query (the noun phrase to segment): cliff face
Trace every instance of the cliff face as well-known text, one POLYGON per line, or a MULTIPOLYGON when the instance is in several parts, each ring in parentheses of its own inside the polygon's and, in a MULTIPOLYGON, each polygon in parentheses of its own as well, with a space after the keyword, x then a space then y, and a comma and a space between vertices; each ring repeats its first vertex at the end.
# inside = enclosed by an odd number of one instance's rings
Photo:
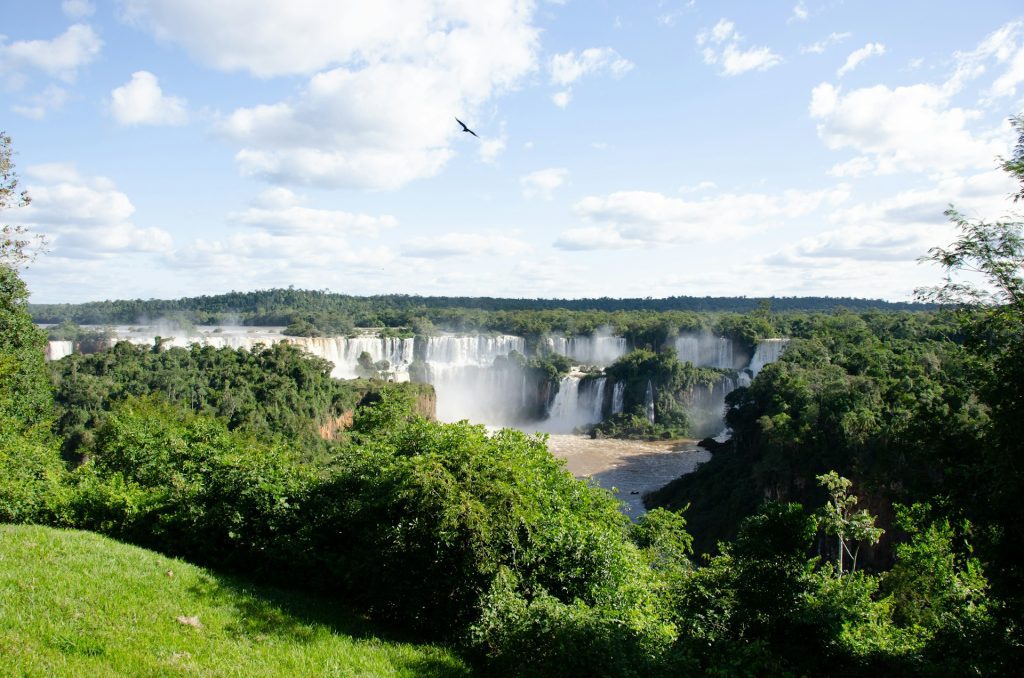
MULTIPOLYGON (((437 399, 435 390, 431 385, 405 382, 400 384, 388 384, 389 388, 395 388, 411 393, 411 404, 412 412, 429 420, 436 420, 436 411, 437 399)), ((331 417, 319 425, 319 434, 322 439, 329 440, 336 440, 340 438, 342 433, 352 426, 354 418, 354 409, 350 409, 331 417)), ((359 398, 356 408, 371 404, 378 399, 379 389, 372 387, 366 390, 359 398)))

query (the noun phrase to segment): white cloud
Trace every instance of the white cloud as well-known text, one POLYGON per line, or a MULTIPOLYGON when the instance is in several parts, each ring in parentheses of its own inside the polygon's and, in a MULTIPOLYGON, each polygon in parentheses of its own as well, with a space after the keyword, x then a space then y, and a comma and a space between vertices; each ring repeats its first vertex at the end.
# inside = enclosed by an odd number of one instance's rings
POLYGON ((188 118, 185 99, 165 95, 159 85, 157 77, 148 71, 138 71, 133 73, 129 82, 111 91, 110 109, 115 119, 122 125, 180 125, 186 123, 188 118))
POLYGON ((258 229, 272 236, 332 235, 337 236, 352 234, 376 237, 381 230, 393 228, 399 223, 394 217, 387 215, 376 217, 363 214, 356 214, 343 211, 318 209, 301 206, 297 195, 285 188, 272 188, 262 193, 254 202, 254 206, 243 211, 230 213, 227 220, 230 224, 258 229))
POLYGON ((782 57, 767 47, 753 47, 744 51, 733 44, 729 44, 725 49, 721 57, 722 65, 722 73, 729 76, 738 75, 751 71, 763 71, 782 63, 782 57))
POLYGON ((837 77, 841 78, 847 73, 855 69, 861 63, 865 60, 873 56, 880 56, 885 54, 885 46, 880 43, 867 43, 861 48, 851 53, 847 58, 844 64, 837 70, 837 77))
POLYGON ((972 175, 943 179, 930 188, 906 190, 882 199, 841 206, 831 211, 827 218, 832 229, 787 246, 765 258, 766 263, 791 267, 827 267, 843 260, 851 262, 902 262, 910 265, 926 253, 930 247, 948 244, 954 235, 954 230, 944 215, 944 211, 951 202, 960 210, 972 216, 987 219, 1000 219, 1007 207, 1006 196, 1014 189, 1014 182, 1001 171, 992 170, 972 175))
MULTIPOLYGON (((454 154, 453 144, 476 143, 461 132, 452 115, 468 120, 487 102, 515 87, 536 65, 538 30, 531 25, 533 4, 519 0, 478 3, 467 0, 426 0, 422 2, 324 3, 319 7, 266 2, 241 5, 220 2, 136 0, 129 15, 153 29, 159 37, 180 43, 199 60, 227 70, 245 69, 262 76, 319 71, 288 100, 238 109, 222 118, 217 129, 226 138, 241 145, 235 159, 242 174, 282 184, 393 189, 419 178, 437 175, 454 154)), ((474 129, 486 142, 487 129, 474 129)))
POLYGON ((437 236, 413 238, 402 247, 401 253, 407 257, 430 259, 457 257, 483 257, 487 256, 500 257, 519 254, 531 250, 531 246, 520 240, 496 233, 477 233, 452 232, 437 236))
POLYGON ((554 55, 550 60, 551 83, 564 87, 572 84, 585 75, 604 72, 616 77, 621 77, 631 70, 634 66, 631 62, 621 57, 613 48, 589 48, 584 50, 578 55, 573 51, 554 55))
POLYGON ((834 44, 837 44, 851 37, 852 33, 846 32, 833 32, 828 36, 822 40, 800 49, 801 53, 808 53, 821 54, 829 47, 834 44))
POLYGON ((101 177, 82 177, 71 166, 55 164, 29 167, 25 172, 31 181, 26 187, 33 199, 32 203, 18 215, 33 230, 49 236, 53 256, 77 259, 107 258, 127 252, 165 252, 172 246, 171 236, 161 229, 137 227, 130 222, 135 209, 128 197, 108 179, 101 177))
POLYGON ((1007 152, 1006 131, 997 129, 977 135, 968 130, 968 123, 980 116, 976 111, 950 106, 951 89, 946 85, 919 84, 891 89, 882 84, 845 93, 828 82, 814 87, 809 108, 811 117, 818 120, 817 132, 828 148, 835 150, 850 148, 862 155, 854 164, 837 166, 833 173, 851 175, 851 169, 864 174, 870 161, 876 174, 891 174, 902 171, 940 173, 991 167, 996 156, 1007 152))
POLYGON ((520 183, 522 187, 524 198, 538 198, 549 201, 553 198, 553 192, 564 184, 570 172, 564 168, 548 168, 533 172, 520 178, 520 183))
POLYGON ((604 48, 588 48, 577 54, 573 51, 552 56, 549 65, 551 83, 565 89, 552 95, 552 101, 560 108, 566 108, 571 100, 571 86, 583 76, 605 72, 615 78, 620 78, 634 68, 634 64, 620 56, 613 48, 604 48))
POLYGON ((601 249, 628 246, 643 246, 716 241, 746 235, 811 213, 823 205, 836 206, 846 200, 850 189, 841 185, 829 190, 809 191, 788 190, 778 195, 758 194, 719 194, 699 200, 688 200, 666 196, 656 192, 626 191, 584 198, 574 206, 574 213, 592 225, 567 230, 555 241, 555 246, 564 249, 601 249))
POLYGON ((72 19, 78 19, 90 16, 95 12, 95 6, 88 0, 63 0, 61 5, 62 11, 66 16, 72 19))
POLYGON ((695 185, 685 185, 680 187, 679 191, 683 193, 689 193, 709 191, 717 188, 717 186, 714 182, 704 180, 695 185))
POLYGON ((807 20, 809 16, 809 13, 805 5, 803 0, 800 0, 793 8, 790 20, 803 21, 807 20))
POLYGON ((91 27, 85 24, 76 24, 69 27, 65 32, 51 40, 37 40, 19 41, 4 45, 0 35, 0 65, 6 64, 8 70, 16 71, 23 67, 36 69, 67 82, 73 82, 76 78, 79 69, 92 62, 101 50, 103 43, 91 27))
POLYGON ((735 24, 723 17, 710 31, 706 29, 697 34, 696 39, 698 46, 702 47, 701 54, 705 63, 710 65, 721 64, 720 75, 733 76, 752 71, 763 71, 782 63, 782 57, 766 46, 745 48, 741 46, 744 40, 743 36, 735 30, 735 24))
POLYGON ((247 281, 294 279, 301 268, 314 277, 328 271, 334 275, 342 266, 349 271, 374 271, 396 259, 395 254, 383 246, 353 246, 352 238, 362 241, 375 238, 382 232, 397 227, 398 221, 390 215, 373 216, 304 206, 300 197, 288 189, 278 187, 265 190, 255 198, 249 208, 227 214, 226 223, 235 230, 216 240, 198 239, 166 256, 171 266, 209 270, 222 278, 234 276, 247 281))
POLYGON ((38 120, 44 118, 48 113, 56 111, 63 107, 69 96, 67 90, 55 85, 49 85, 40 93, 29 97, 25 103, 11 106, 11 110, 27 117, 38 120))
POLYGON ((499 156, 506 150, 507 140, 506 124, 503 120, 500 127, 500 131, 498 136, 490 137, 483 139, 479 145, 478 156, 481 161, 490 164, 494 164, 499 156))

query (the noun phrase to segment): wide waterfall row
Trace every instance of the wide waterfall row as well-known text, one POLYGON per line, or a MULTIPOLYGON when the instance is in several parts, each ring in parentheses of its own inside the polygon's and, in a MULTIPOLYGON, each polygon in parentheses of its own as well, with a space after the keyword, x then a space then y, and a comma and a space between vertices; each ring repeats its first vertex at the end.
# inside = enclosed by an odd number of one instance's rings
POLYGON ((603 366, 609 365, 630 351, 628 341, 623 337, 604 335, 592 335, 594 336, 552 337, 546 339, 547 348, 552 352, 569 357, 579 364, 603 366))
MULTIPOLYGON (((186 347, 195 343, 220 348, 246 348, 288 341, 334 364, 332 376, 351 379, 360 373, 359 357, 365 353, 385 377, 399 381, 409 380, 412 363, 420 361, 424 368, 415 378, 425 379, 437 389, 437 417, 445 422, 465 419, 486 424, 536 426, 552 432, 568 432, 600 422, 606 416, 624 412, 626 384, 614 383, 606 396, 607 377, 574 373, 562 379, 556 392, 514 361, 498 361, 514 351, 525 355, 527 342, 521 337, 506 335, 445 335, 416 338, 384 337, 369 333, 353 337, 287 337, 277 328, 225 327, 201 327, 190 333, 164 328, 114 327, 116 339, 151 346, 159 335, 166 346, 186 347)), ((731 340, 705 333, 679 336, 672 343, 680 359, 698 366, 737 370, 737 380, 725 377, 711 387, 698 387, 692 395, 692 419, 703 429, 721 421, 725 395, 738 385, 747 385, 764 366, 778 359, 787 346, 787 339, 768 339, 759 344, 748 362, 731 340)), ((547 349, 571 358, 580 365, 609 365, 630 350, 624 337, 599 335, 547 338, 547 349)), ((58 360, 74 350, 73 342, 55 341, 49 343, 47 359, 58 360)), ((647 418, 654 416, 655 389, 649 384, 643 399, 647 418)))
POLYGON ((707 333, 679 335, 673 343, 680 362, 690 362, 697 367, 709 367, 723 369, 739 369, 745 362, 745 356, 736 354, 733 341, 727 338, 715 336, 707 333))

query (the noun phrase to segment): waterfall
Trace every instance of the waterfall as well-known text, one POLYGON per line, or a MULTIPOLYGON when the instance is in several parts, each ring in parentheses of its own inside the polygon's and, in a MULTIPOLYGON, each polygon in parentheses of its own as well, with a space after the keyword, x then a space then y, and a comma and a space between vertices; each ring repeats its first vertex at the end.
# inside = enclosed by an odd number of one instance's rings
POLYGON ((546 431, 554 433, 571 433, 577 429, 598 423, 602 420, 606 377, 599 377, 595 379, 585 379, 581 373, 573 373, 560 380, 559 389, 552 402, 547 420, 542 425, 546 431))
POLYGON ((614 383, 613 389, 612 406, 612 415, 619 414, 624 411, 624 402, 625 382, 618 381, 614 383))
POLYGON ((629 351, 628 341, 623 337, 600 334, 569 337, 550 337, 546 339, 546 345, 551 352, 567 356, 580 364, 602 366, 610 365, 629 351))
POLYGON ((737 360, 733 343, 729 338, 715 336, 707 333, 699 334, 683 334, 677 337, 673 343, 679 360, 683 362, 690 362, 697 367, 711 367, 723 369, 735 369, 737 360))
POLYGON ((758 344, 749 364, 747 368, 751 374, 755 378, 764 366, 773 362, 777 361, 786 348, 789 340, 785 338, 773 338, 764 340, 758 344))
POLYGON ((653 424, 655 421, 655 414, 654 393, 653 386, 650 380, 648 380, 645 392, 644 400, 646 416, 649 422, 653 424))
POLYGON ((74 352, 74 343, 71 341, 49 341, 46 350, 46 360, 58 360, 74 352))
POLYGON ((606 377, 601 377, 596 380, 597 385, 592 400, 590 415, 591 423, 597 423, 601 421, 603 417, 603 413, 604 395, 606 383, 606 377))

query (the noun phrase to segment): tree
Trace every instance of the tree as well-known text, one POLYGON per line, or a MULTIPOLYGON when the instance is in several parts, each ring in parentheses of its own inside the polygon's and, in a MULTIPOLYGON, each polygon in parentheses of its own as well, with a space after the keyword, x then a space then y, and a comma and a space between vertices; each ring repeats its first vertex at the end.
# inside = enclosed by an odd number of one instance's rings
MULTIPOLYGON (((35 255, 31 248, 34 242, 39 249, 44 243, 42 236, 29 236, 26 227, 1 223, 0 228, 0 265, 17 268, 31 261, 35 255)), ((31 201, 27 191, 18 192, 18 178, 12 161, 11 137, 4 132, 0 132, 0 210, 27 206, 31 201)))
POLYGON ((856 570, 857 559, 862 542, 866 541, 872 545, 878 542, 885 530, 875 527, 875 518, 865 509, 853 510, 858 502, 857 497, 848 493, 853 481, 841 477, 834 470, 816 477, 819 483, 826 488, 830 496, 830 501, 819 513, 819 523, 824 529, 826 533, 838 537, 837 552, 836 575, 842 575, 844 568, 844 552, 851 557, 851 574, 856 570))

